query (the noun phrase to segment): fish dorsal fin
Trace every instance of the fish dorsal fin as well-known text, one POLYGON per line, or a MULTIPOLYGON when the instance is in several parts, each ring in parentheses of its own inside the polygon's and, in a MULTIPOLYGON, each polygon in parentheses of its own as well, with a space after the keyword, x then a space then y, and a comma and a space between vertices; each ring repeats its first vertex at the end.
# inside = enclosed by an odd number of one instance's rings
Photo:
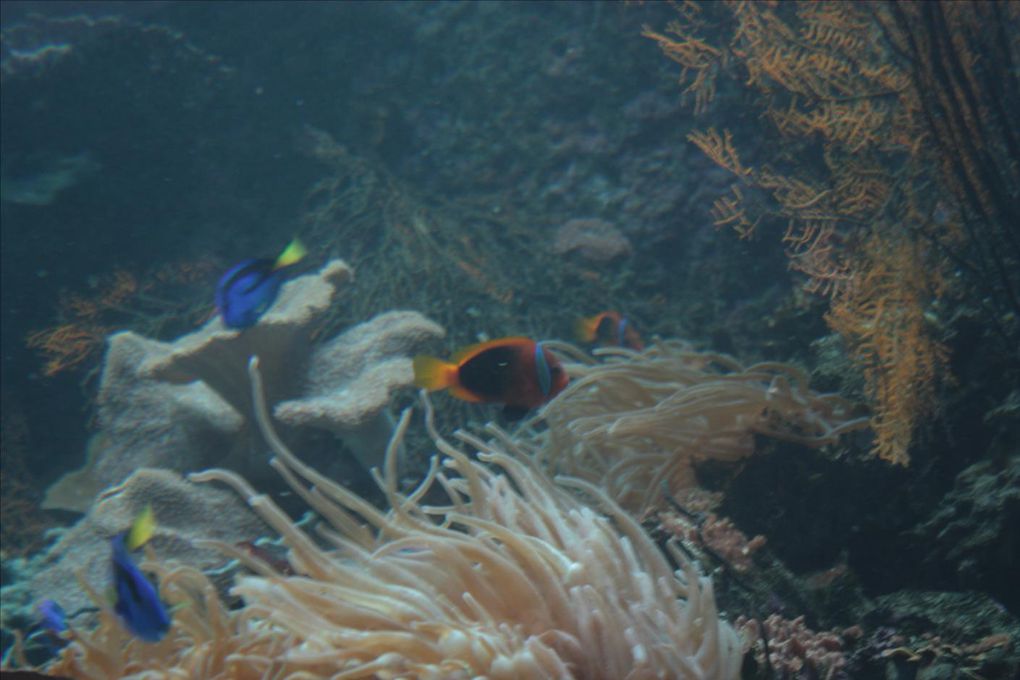
POLYGON ((511 336, 478 343, 464 347, 456 351, 451 358, 451 362, 459 365, 468 359, 488 349, 496 347, 503 347, 515 345, 528 345, 534 342, 528 338, 517 336, 511 336))

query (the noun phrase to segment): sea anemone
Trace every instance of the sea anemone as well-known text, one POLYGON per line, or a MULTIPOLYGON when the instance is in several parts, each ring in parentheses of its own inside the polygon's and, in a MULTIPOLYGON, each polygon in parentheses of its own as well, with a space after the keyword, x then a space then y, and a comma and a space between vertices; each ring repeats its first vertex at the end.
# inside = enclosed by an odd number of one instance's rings
POLYGON ((257 493, 235 473, 216 469, 192 475, 194 481, 227 483, 284 538, 294 575, 282 575, 264 561, 229 546, 220 546, 256 572, 238 579, 231 593, 243 599, 243 608, 231 611, 224 607, 203 575, 195 570, 147 564, 161 573, 161 593, 175 608, 173 628, 165 640, 151 646, 128 638, 105 608, 97 631, 78 632, 47 672, 75 677, 108 679, 128 675, 147 678, 574 678, 619 680, 625 678, 737 678, 743 646, 736 632, 717 615, 711 583, 673 548, 682 568, 675 571, 638 523, 595 486, 574 478, 548 479, 507 433, 490 426, 488 443, 464 432, 456 437, 478 452, 473 458, 440 437, 431 426, 431 408, 426 401, 426 422, 444 461, 433 460, 425 480, 409 495, 397 492, 397 452, 411 413, 404 411, 387 453, 384 472, 375 476, 391 507, 385 513, 300 462, 275 435, 262 397, 256 359, 251 366, 258 422, 276 457, 271 462, 297 494, 326 521, 313 536, 300 529, 269 497, 257 493), (439 486, 450 504, 434 508, 422 500, 439 486))
POLYGON ((755 434, 815 447, 835 443, 842 434, 869 426, 867 418, 855 416, 852 404, 838 395, 812 392, 806 372, 789 363, 767 362, 746 366, 726 355, 695 351, 682 341, 661 340, 641 352, 618 347, 595 350, 602 360, 597 362, 566 343, 545 343, 575 361, 566 365, 572 383, 518 433, 518 439, 545 470, 582 479, 605 490, 612 499, 631 512, 643 514, 663 498, 662 489, 676 495, 696 485, 695 466, 704 461, 738 462, 753 454, 755 434))

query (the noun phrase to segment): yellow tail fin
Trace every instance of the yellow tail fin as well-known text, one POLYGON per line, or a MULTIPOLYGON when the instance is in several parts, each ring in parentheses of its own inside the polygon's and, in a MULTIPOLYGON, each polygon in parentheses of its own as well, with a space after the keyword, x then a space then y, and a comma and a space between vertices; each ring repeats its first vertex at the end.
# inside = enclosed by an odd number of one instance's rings
POLYGON ((595 340, 598 327, 604 315, 600 313, 594 316, 580 319, 575 323, 575 336, 581 342, 589 343, 595 340))
POLYGON ((452 386, 456 381, 457 369, 456 365, 431 356, 419 355, 413 358, 413 364, 415 384, 419 387, 431 391, 443 389, 452 386))
POLYGON ((287 246, 277 259, 274 265, 274 269, 280 269, 295 264, 301 260, 307 255, 307 251, 305 247, 299 239, 295 238, 287 246))
POLYGON ((151 505, 147 505, 138 515, 133 522, 131 527, 125 540, 125 545, 130 552, 138 549, 150 540, 155 531, 156 523, 153 511, 151 505))

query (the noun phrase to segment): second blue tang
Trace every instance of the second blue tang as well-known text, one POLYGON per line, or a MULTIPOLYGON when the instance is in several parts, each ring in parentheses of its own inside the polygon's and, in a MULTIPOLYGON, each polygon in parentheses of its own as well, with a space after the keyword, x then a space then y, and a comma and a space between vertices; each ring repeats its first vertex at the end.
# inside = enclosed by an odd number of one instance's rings
POLYGON ((307 252, 300 240, 294 239, 276 259, 258 259, 246 260, 234 266, 221 277, 216 290, 216 304, 226 326, 235 329, 241 329, 253 326, 274 302, 284 278, 284 270, 302 260, 307 252))

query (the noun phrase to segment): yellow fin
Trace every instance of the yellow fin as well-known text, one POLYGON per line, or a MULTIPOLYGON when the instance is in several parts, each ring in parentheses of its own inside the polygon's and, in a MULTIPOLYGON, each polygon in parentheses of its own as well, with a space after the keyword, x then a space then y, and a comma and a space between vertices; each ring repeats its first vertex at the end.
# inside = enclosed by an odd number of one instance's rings
POLYGON ((299 239, 294 238, 287 246, 277 259, 274 265, 274 269, 280 269, 295 264, 301 260, 307 255, 307 251, 305 247, 299 239))
POLYGON ((575 335, 578 340, 582 342, 589 343, 594 341, 596 337, 598 328, 604 315, 600 313, 596 315, 577 320, 575 324, 575 335))
POLYGON ((414 377, 416 386, 431 391, 443 389, 448 387, 456 381, 456 366, 433 356, 418 355, 413 358, 414 377))
POLYGON ((125 545, 130 552, 138 549, 150 540, 155 531, 156 523, 153 511, 151 505, 146 505, 146 507, 138 514, 131 527, 125 540, 125 545))

